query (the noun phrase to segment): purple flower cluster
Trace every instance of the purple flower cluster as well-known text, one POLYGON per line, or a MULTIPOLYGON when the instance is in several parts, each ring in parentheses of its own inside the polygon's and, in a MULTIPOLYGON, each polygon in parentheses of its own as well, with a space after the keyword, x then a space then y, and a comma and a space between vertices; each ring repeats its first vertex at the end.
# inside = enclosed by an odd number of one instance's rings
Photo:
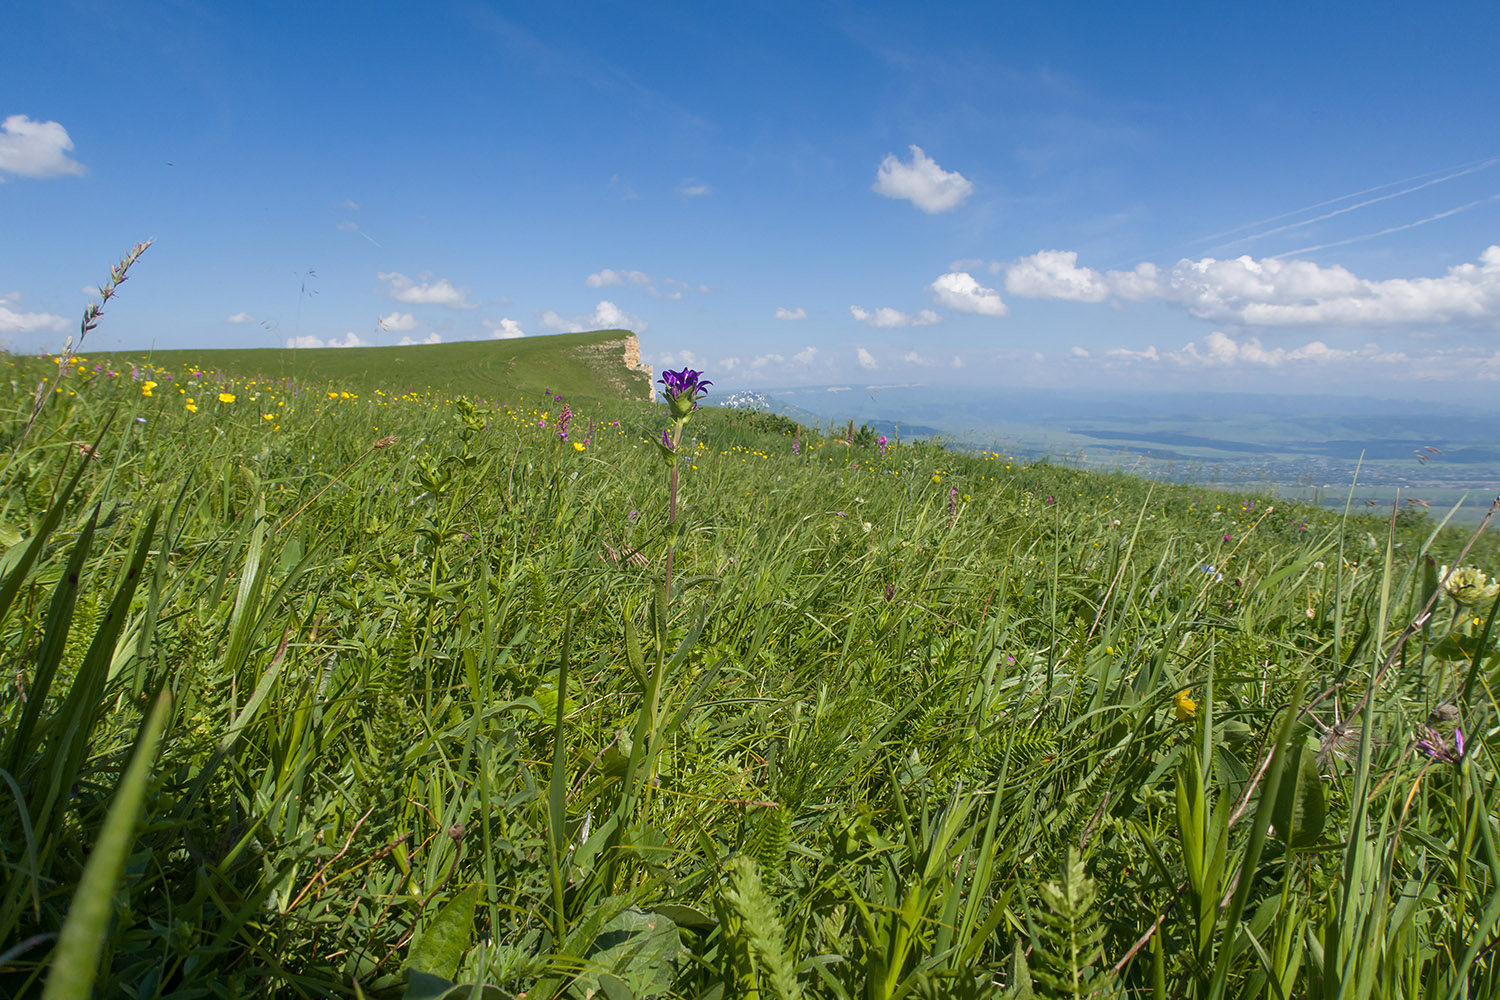
POLYGON ((1430 759, 1447 763, 1457 763, 1465 754, 1465 740, 1461 729, 1455 726, 1451 743, 1439 731, 1430 728, 1426 729, 1424 738, 1417 740, 1416 748, 1430 759))
POLYGON ((707 387, 713 382, 702 379, 703 372, 685 368, 679 371, 665 370, 658 382, 662 386, 674 419, 683 420, 697 407, 697 401, 700 395, 707 393, 707 387))

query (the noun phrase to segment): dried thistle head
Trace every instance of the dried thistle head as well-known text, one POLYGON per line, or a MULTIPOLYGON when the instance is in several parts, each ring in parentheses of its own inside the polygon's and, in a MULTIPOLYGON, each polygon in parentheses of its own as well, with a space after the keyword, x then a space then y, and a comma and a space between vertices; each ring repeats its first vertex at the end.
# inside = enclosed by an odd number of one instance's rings
MULTIPOLYGON (((1321 769, 1325 769, 1330 761, 1335 757, 1345 762, 1351 761, 1358 754, 1363 734, 1362 727, 1337 725, 1326 730, 1320 738, 1319 750, 1315 758, 1317 766, 1321 769)), ((1381 741, 1372 735, 1372 748, 1380 745, 1381 741)))

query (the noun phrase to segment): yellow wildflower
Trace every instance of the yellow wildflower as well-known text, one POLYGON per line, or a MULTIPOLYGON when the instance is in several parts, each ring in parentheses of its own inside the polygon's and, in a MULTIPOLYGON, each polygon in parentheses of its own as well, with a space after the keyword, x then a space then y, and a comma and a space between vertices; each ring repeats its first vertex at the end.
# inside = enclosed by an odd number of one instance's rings
POLYGON ((1197 706, 1195 701, 1189 695, 1189 689, 1185 689, 1177 693, 1174 699, 1174 714, 1178 721, 1188 721, 1196 716, 1197 706))
POLYGON ((185 404, 185 408, 188 412, 193 413, 197 413, 197 406, 192 402, 190 401, 185 404))
POLYGON ((574 442, 573 446, 575 450, 580 452, 585 450, 585 445, 580 442, 574 442))
POLYGON ((157 384, 155 381, 148 380, 142 383, 142 395, 145 397, 153 397, 153 390, 157 384))
POLYGON ((228 404, 235 402, 236 397, 233 393, 221 392, 218 395, 219 402, 228 404))

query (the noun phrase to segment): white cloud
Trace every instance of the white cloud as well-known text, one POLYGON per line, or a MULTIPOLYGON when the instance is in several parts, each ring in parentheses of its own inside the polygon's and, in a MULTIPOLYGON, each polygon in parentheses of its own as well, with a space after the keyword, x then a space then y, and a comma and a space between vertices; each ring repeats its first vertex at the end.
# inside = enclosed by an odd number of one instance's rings
POLYGON ((377 324, 378 327, 387 331, 395 332, 408 331, 414 329, 416 322, 413 314, 396 311, 386 316, 380 317, 377 324))
POLYGON ((0 124, 0 171, 33 178, 47 178, 67 175, 82 176, 86 171, 85 166, 66 155, 75 147, 65 128, 55 121, 33 121, 25 114, 8 115, 0 124))
POLYGON ((478 304, 468 300, 469 291, 468 287, 458 288, 445 279, 430 280, 426 274, 420 276, 420 283, 398 272, 381 272, 376 275, 380 281, 388 283, 388 294, 392 300, 413 305, 436 305, 456 309, 475 309, 478 304))
POLYGON ((959 370, 965 367, 965 363, 961 356, 955 354, 950 363, 950 367, 954 370, 959 370))
POLYGON ((810 365, 813 361, 818 352, 817 348, 812 346, 808 346, 793 356, 793 361, 803 365, 810 365))
POLYGON ((0 333, 8 334, 46 332, 61 332, 70 325, 68 320, 60 315, 36 312, 19 312, 10 308, 11 305, 19 305, 19 293, 11 293, 6 295, 0 295, 0 333))
POLYGON ((618 271, 606 268, 598 272, 591 274, 586 278, 586 283, 589 287, 596 288, 618 285, 618 286, 633 285, 641 287, 649 287, 652 283, 649 275, 638 270, 618 271))
POLYGON ((706 196, 712 194, 713 188, 709 185, 694 178, 685 178, 676 186, 677 194, 687 198, 694 198, 706 196))
POLYGON ((544 327, 561 333, 582 332, 586 330, 623 329, 638 333, 645 331, 648 323, 627 313, 609 300, 600 300, 592 314, 568 319, 552 310, 543 311, 540 321, 544 327))
POLYGON ((233 324, 241 324, 254 322, 254 318, 247 313, 242 311, 226 317, 226 322, 233 324))
POLYGON ((336 229, 343 231, 351 231, 358 232, 360 227, 357 222, 349 221, 341 221, 336 224, 336 229))
POLYGON ((627 313, 608 300, 600 300, 590 320, 595 329, 626 329, 637 333, 642 332, 647 328, 647 322, 627 313))
POLYGON ((973 191, 973 184, 956 171, 945 171, 918 146, 911 144, 912 160, 910 164, 903 163, 893 154, 888 154, 879 166, 873 190, 885 197, 910 200, 921 210, 930 214, 948 211, 960 205, 973 191))
POLYGON ((878 328, 891 328, 932 325, 941 321, 941 316, 934 311, 925 309, 920 311, 915 315, 910 315, 888 307, 881 307, 874 310, 868 310, 856 305, 850 305, 850 313, 856 320, 878 328))
POLYGON ((418 341, 409 336, 405 336, 398 342, 398 346, 407 346, 437 344, 442 342, 442 336, 436 332, 429 332, 422 340, 418 341))
POLYGON ((907 352, 902 359, 905 363, 925 367, 931 367, 937 363, 923 357, 917 351, 913 350, 907 352))
POLYGON ((867 370, 873 370, 878 367, 878 363, 875 358, 869 351, 862 347, 856 348, 856 360, 860 367, 867 370))
POLYGON ((726 372, 730 372, 741 366, 741 359, 737 357, 731 357, 729 358, 721 359, 716 366, 719 370, 726 372))
POLYGON ((356 202, 351 199, 347 199, 340 203, 339 208, 347 210, 359 210, 361 206, 356 202))
POLYGON ((1321 326, 1377 327, 1471 321, 1500 325, 1500 245, 1489 246, 1477 261, 1451 267, 1443 277, 1364 280, 1343 267, 1292 259, 1256 258, 1181 260, 1167 273, 1148 263, 1129 271, 1098 271, 1078 265, 1073 251, 1045 251, 1014 262, 1007 273, 1006 289, 1017 296, 1088 301, 1155 299, 1175 304, 1198 318, 1256 326, 1321 326))
POLYGON ((666 352, 659 355, 654 359, 659 366, 665 369, 679 368, 687 368, 700 371, 707 367, 700 356, 689 350, 685 349, 675 353, 666 352))
POLYGON ((1070 348, 1068 354, 1069 358, 1086 359, 1091 356, 1090 352, 1085 348, 1075 345, 1070 348))
POLYGON ((1104 301, 1110 294, 1109 284, 1098 271, 1077 267, 1077 253, 1072 251, 1045 250, 1013 262, 1007 272, 1005 285, 1008 292, 1025 297, 1094 302, 1104 301))
POLYGON ((1320 339, 1295 348, 1266 348, 1258 338, 1250 337, 1239 341, 1216 330, 1204 338, 1201 346, 1194 340, 1175 351, 1159 352, 1154 345, 1139 352, 1121 348, 1110 351, 1107 356, 1119 360, 1170 363, 1183 368, 1213 368, 1246 367, 1278 368, 1294 364, 1317 365, 1359 363, 1389 365, 1409 365, 1415 360, 1405 353, 1384 351, 1378 345, 1368 344, 1359 349, 1332 348, 1320 339))
POLYGON ((581 332, 584 327, 575 320, 569 321, 553 310, 545 310, 540 317, 541 324, 546 328, 560 333, 581 332))
POLYGON ((802 320, 808 318, 804 308, 800 307, 793 309, 788 309, 779 305, 775 311, 774 318, 778 320, 789 321, 802 320))
POLYGON ((752 361, 750 367, 754 369, 762 368, 769 364, 780 364, 785 362, 785 358, 781 354, 769 353, 757 357, 752 361))
POLYGON ((968 272, 956 271, 939 276, 930 287, 938 304, 961 311, 994 317, 1004 317, 1009 311, 996 290, 982 286, 968 272))
POLYGON ((338 338, 327 340, 311 335, 306 335, 290 338, 287 342, 287 346, 291 348, 341 348, 370 346, 350 330, 342 339, 338 338))
POLYGON ((524 332, 517 321, 507 318, 503 318, 498 321, 483 320, 481 324, 490 329, 494 339, 517 339, 525 336, 524 332))
POLYGON ((1152 345, 1144 350, 1139 351, 1123 348, 1115 348, 1106 352, 1106 357, 1113 359, 1131 361, 1129 360, 1156 362, 1160 359, 1157 349, 1152 345))

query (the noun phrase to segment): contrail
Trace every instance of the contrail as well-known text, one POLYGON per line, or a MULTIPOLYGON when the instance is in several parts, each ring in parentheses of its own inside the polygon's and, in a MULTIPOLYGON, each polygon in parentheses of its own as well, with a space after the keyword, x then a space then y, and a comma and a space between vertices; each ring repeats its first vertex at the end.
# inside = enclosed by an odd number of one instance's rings
MULTIPOLYGON (((1129 267, 1156 258, 1162 254, 1200 245, 1253 228, 1293 217, 1400 185, 1420 181, 1427 182, 1410 189, 1414 190, 1488 168, 1500 162, 1499 156, 1443 168, 1385 183, 1308 205, 1300 208, 1236 226, 1219 232, 1201 237, 1139 257, 1122 267, 1129 267), (1438 174, 1447 175, 1433 180, 1428 180, 1438 174)), ((1243 239, 1253 239, 1265 234, 1257 234, 1243 239)), ((1233 245, 1237 240, 1223 246, 1233 245)), ((1378 200, 1398 195, 1390 195, 1378 200)), ((1347 211, 1359 206, 1351 206, 1347 211)))
POLYGON ((1318 222, 1365 207, 1409 194, 1446 181, 1480 171, 1500 162, 1500 158, 1493 158, 1479 164, 1392 193, 1369 199, 1339 209, 1306 219, 1245 236, 1214 248, 1219 249, 1254 240, 1318 222))
POLYGON ((1308 253, 1334 247, 1341 246, 1410 229, 1452 216, 1490 202, 1500 201, 1500 193, 1489 197, 1465 204, 1416 221, 1345 239, 1300 248, 1273 255, 1271 259, 1281 259, 1295 254, 1308 253))

